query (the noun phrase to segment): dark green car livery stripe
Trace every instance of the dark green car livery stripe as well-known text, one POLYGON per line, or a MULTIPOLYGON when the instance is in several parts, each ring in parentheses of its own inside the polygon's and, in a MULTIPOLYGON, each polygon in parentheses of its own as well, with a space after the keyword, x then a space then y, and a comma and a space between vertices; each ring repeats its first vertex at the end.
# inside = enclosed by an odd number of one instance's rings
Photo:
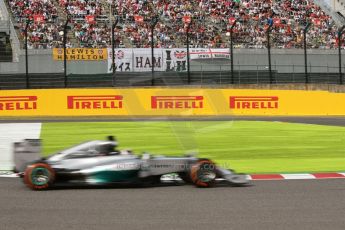
POLYGON ((120 171, 103 171, 97 172, 89 176, 92 182, 97 183, 105 183, 118 182, 132 180, 136 179, 138 174, 138 170, 124 170, 120 171))

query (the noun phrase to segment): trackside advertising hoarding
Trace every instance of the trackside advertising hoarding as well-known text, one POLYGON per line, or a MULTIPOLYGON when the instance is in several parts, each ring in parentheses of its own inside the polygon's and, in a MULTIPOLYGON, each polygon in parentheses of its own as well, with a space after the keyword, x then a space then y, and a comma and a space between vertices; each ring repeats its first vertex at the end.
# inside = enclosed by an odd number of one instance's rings
POLYGON ((273 90, 213 89, 199 89, 195 88, 185 89, 169 89, 165 88, 143 89, 61 89, 0 91, 0 117, 33 116, 195 116, 239 115, 272 116, 281 116, 288 115, 292 116, 345 115, 345 94, 322 91, 273 90))

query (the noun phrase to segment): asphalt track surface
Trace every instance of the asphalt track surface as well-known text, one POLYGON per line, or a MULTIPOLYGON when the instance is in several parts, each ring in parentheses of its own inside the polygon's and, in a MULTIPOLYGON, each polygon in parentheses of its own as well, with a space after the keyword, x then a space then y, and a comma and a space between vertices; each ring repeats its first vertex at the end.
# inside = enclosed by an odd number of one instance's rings
POLYGON ((303 230, 344 230, 345 224, 345 179, 320 180, 254 181, 252 186, 246 187, 230 187, 226 186, 204 189, 197 188, 190 185, 185 185, 143 188, 114 188, 108 189, 100 188, 94 189, 68 188, 45 191, 32 191, 25 187, 19 178, 0 178, 0 228, 5 230, 10 229, 46 230, 53 229, 79 230, 98 229, 138 229, 142 230, 151 229, 245 229, 266 230, 270 229, 281 230, 303 230))
MULTIPOLYGON (((36 192, 25 187, 19 178, 0 178, 0 229, 8 230, 17 229, 37 230, 64 229, 68 230, 111 229, 138 229, 142 230, 163 229, 207 229, 282 230, 310 230, 345 230, 345 179, 311 180, 253 181, 250 187, 235 187, 223 186, 207 189, 200 189, 190 185, 164 186, 146 188, 126 187, 106 189, 102 188, 87 189, 83 188, 67 188, 36 192)), ((340 126, 345 126, 345 117, 220 117, 216 120, 238 120, 273 121, 340 126)), ((78 121, 73 119, 44 119, 9 120, 0 120, 0 123, 39 122, 73 122, 78 121)), ((144 118, 127 119, 103 118, 77 120, 94 122, 100 121, 148 120, 144 118)), ((148 119, 150 120, 165 120, 164 119, 148 119)), ((170 120, 184 120, 178 118, 170 120)), ((195 120, 209 120, 203 118, 195 120)))

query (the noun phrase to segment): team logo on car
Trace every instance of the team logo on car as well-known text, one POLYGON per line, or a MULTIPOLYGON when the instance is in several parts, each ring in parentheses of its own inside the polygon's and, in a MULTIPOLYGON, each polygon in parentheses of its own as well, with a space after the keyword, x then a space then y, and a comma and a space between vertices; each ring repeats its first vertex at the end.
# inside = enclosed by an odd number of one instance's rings
POLYGON ((203 96, 152 96, 151 99, 151 108, 154 109, 199 109, 203 108, 203 100, 204 100, 203 96))
POLYGON ((230 96, 230 108, 233 109, 278 109, 279 105, 279 98, 276 96, 230 96))
POLYGON ((123 96, 119 95, 90 95, 88 96, 84 95, 82 96, 67 96, 67 108, 70 109, 118 109, 122 108, 123 104, 123 96))
POLYGON ((0 96, 0 111, 22 110, 36 110, 37 108, 37 96, 0 96))

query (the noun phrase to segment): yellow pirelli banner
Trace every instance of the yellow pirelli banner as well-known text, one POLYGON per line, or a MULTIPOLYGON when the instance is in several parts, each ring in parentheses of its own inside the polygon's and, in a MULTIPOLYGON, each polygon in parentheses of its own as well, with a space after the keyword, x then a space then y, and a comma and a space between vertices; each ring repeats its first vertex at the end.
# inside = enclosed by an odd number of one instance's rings
MULTIPOLYGON (((107 60, 107 49, 86 48, 67 48, 66 50, 66 54, 67 60, 78 61, 92 61, 103 60, 107 60)), ((64 49, 62 48, 53 48, 53 59, 56 60, 64 60, 64 49)))
POLYGON ((143 89, 58 89, 34 90, 0 91, 0 117, 33 116, 195 116, 249 115, 262 116, 310 116, 345 115, 345 94, 322 91, 273 90, 213 89, 171 89, 165 88, 143 89))

